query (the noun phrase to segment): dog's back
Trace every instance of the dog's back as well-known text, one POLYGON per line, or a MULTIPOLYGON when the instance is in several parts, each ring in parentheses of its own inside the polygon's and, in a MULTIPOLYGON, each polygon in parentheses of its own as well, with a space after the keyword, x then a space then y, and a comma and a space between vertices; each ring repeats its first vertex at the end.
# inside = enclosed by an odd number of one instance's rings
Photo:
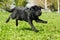
POLYGON ((19 20, 23 20, 27 21, 28 19, 27 18, 29 13, 30 13, 28 8, 22 7, 16 7, 14 11, 13 11, 11 16, 13 20, 14 18, 15 20, 16 16, 19 16, 19 20))

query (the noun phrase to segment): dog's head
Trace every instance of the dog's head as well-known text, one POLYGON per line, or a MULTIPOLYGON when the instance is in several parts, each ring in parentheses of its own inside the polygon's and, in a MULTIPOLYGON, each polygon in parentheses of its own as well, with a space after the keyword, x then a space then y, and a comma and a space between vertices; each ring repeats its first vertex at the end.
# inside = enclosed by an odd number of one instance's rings
POLYGON ((45 9, 40 6, 35 6, 37 5, 33 6, 29 9, 36 13, 33 14, 36 16, 40 16, 42 13, 41 9, 45 9))

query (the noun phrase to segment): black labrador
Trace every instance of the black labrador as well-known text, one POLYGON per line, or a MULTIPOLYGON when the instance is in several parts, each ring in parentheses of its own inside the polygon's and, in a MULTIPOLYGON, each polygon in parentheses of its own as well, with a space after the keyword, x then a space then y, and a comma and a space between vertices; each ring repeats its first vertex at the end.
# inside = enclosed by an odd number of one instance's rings
POLYGON ((44 9, 42 7, 38 6, 34 5, 36 6, 32 6, 31 8, 20 7, 16 7, 9 11, 7 9, 7 11, 12 13, 8 18, 6 21, 6 23, 9 22, 10 18, 15 19, 16 19, 16 26, 18 26, 18 20, 22 20, 28 22, 31 26, 32 30, 36 31, 34 32, 38 32, 38 31, 34 26, 32 22, 34 20, 37 22, 43 23, 47 23, 47 21, 42 20, 37 17, 41 16, 42 12, 41 13, 41 9, 44 9))

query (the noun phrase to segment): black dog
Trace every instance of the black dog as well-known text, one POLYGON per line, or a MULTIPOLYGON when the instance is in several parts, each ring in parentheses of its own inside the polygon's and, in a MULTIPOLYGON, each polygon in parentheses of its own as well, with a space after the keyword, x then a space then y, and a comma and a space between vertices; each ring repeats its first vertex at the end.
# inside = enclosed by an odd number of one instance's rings
MULTIPOLYGON (((11 11, 8 12, 11 12, 12 14, 9 16, 9 18, 7 19, 6 23, 9 22, 10 19, 11 17, 12 19, 16 19, 16 26, 18 26, 18 20, 23 20, 27 22, 31 25, 32 30, 34 30, 36 33, 38 30, 34 26, 32 22, 34 19, 36 22, 40 22, 40 23, 47 23, 47 21, 44 21, 38 18, 39 16, 41 16, 42 12, 41 12, 42 7, 39 6, 37 6, 36 5, 31 7, 31 8, 25 8, 25 7, 16 7, 12 9, 11 11)), ((7 11, 8 11, 8 10, 7 11)))

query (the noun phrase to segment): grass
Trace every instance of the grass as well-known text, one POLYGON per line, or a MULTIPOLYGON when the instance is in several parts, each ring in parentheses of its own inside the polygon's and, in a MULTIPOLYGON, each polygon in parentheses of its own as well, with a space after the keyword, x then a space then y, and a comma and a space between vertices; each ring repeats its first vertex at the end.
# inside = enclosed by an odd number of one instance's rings
POLYGON ((43 19, 49 22, 46 24, 41 23, 37 23, 34 21, 33 20, 34 26, 40 31, 37 33, 33 32, 35 31, 29 30, 30 28, 30 26, 27 22, 23 21, 19 21, 19 26, 17 28, 15 25, 15 20, 12 20, 12 19, 8 22, 10 23, 5 23, 6 20, 10 14, 11 13, 5 12, 0 11, 0 40, 60 40, 60 14, 59 14, 55 12, 47 13, 43 13, 41 14, 43 15, 38 18, 43 19))

